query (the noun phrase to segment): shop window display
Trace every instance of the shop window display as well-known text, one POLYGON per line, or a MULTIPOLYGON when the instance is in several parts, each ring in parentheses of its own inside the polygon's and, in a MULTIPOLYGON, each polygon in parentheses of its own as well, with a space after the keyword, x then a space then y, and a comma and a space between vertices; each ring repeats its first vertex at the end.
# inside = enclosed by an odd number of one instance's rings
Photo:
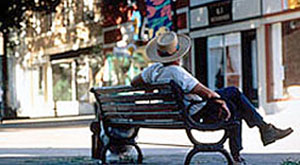
POLYGON ((237 34, 230 34, 222 36, 215 36, 208 39, 208 86, 214 90, 229 86, 234 86, 242 89, 242 85, 241 82, 242 78, 241 73, 242 72, 241 57, 240 34, 236 33, 237 34))
POLYGON ((235 46, 226 47, 226 85, 229 86, 234 86, 239 87, 241 86, 240 82, 241 78, 241 61, 240 50, 238 45, 233 45, 235 46))
POLYGON ((266 26, 267 50, 267 85, 268 101, 274 101, 282 99, 287 99, 300 98, 300 70, 299 72, 300 64, 300 58, 299 54, 300 50, 299 44, 300 36, 300 19, 294 20, 272 24, 266 26))
POLYGON ((300 98, 300 93, 299 95, 300 87, 300 54, 299 56, 300 49, 299 45, 300 37, 300 19, 296 20, 295 20, 284 22, 282 24, 282 31, 283 53, 283 58, 284 74, 284 78, 283 85, 285 90, 285 94, 289 97, 295 97, 300 98))

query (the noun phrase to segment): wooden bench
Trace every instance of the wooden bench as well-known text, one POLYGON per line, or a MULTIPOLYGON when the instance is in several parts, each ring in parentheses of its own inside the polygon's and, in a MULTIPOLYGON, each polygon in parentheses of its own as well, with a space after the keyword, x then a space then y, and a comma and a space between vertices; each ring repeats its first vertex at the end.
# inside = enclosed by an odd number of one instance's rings
POLYGON ((133 139, 136 137, 139 128, 179 129, 185 129, 188 137, 194 146, 186 156, 184 164, 189 164, 194 155, 199 152, 219 152, 224 155, 229 165, 233 163, 232 158, 224 148, 223 145, 228 137, 228 129, 238 123, 201 124, 194 122, 190 116, 187 108, 184 108, 183 99, 183 91, 172 81, 168 83, 158 83, 141 87, 122 86, 106 87, 95 87, 91 89, 97 100, 99 108, 98 116, 98 120, 91 124, 91 129, 93 133, 92 154, 94 158, 100 158, 103 164, 107 163, 105 156, 110 144, 103 146, 99 138, 99 120, 103 123, 104 130, 108 136, 108 127, 126 127, 136 129, 134 134, 130 137, 123 139, 118 139, 120 143, 134 146, 138 154, 137 164, 142 164, 143 156, 141 150, 133 139), (196 140, 191 132, 193 129, 201 131, 207 131, 224 130, 224 135, 217 143, 202 143, 196 140))

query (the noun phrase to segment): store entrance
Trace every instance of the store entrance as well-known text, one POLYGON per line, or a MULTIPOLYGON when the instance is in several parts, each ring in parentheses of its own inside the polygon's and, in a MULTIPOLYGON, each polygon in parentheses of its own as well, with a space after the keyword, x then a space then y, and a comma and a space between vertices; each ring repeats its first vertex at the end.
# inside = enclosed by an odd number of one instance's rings
POLYGON ((242 87, 244 93, 257 108, 258 106, 258 78, 257 67, 258 69, 257 62, 257 45, 256 34, 256 30, 248 30, 250 31, 246 31, 242 32, 242 75, 243 73, 242 87))
POLYGON ((76 64, 74 59, 62 59, 60 60, 53 60, 52 63, 52 68, 53 96, 55 111, 55 116, 75 115, 79 115, 79 104, 76 98, 77 93, 76 90, 75 73, 75 68, 76 64))

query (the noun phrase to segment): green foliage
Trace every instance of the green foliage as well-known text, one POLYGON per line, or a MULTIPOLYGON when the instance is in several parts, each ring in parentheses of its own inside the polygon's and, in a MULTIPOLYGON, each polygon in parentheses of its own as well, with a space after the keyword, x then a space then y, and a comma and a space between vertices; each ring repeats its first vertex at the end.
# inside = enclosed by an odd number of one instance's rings
POLYGON ((283 165, 300 165, 300 160, 293 160, 290 158, 289 158, 285 160, 280 164, 283 165))
POLYGON ((2 31, 6 32, 10 28, 15 27, 19 28, 20 27, 20 23, 24 18, 23 14, 28 10, 43 12, 48 12, 46 13, 55 12, 55 11, 56 6, 60 3, 60 0, 10 0, 4 0, 6 1, 1 1, 0 12, 0 31, 2 31))

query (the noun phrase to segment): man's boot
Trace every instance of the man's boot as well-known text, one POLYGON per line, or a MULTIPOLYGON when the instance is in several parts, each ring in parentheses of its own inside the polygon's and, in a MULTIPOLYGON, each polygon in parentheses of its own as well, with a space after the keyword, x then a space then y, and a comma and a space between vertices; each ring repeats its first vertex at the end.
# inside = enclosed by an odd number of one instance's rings
POLYGON ((293 130, 292 128, 284 129, 284 130, 276 128, 275 126, 271 124, 267 124, 267 125, 261 128, 260 129, 261 139, 263 143, 264 147, 265 146, 274 142, 277 140, 281 139, 287 136, 293 132, 293 130))
POLYGON ((234 160, 233 165, 246 165, 247 164, 244 158, 242 157, 241 157, 240 153, 234 153, 236 154, 232 154, 233 162, 234 160))

